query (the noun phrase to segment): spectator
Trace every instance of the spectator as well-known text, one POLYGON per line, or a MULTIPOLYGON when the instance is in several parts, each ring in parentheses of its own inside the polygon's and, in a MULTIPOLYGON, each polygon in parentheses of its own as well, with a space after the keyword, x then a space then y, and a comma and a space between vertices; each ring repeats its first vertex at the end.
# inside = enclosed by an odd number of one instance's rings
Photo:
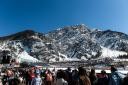
POLYGON ((57 74, 56 79, 57 77, 56 81, 56 85, 68 85, 67 81, 64 80, 64 75, 65 75, 64 71, 60 70, 57 72, 57 74))
POLYGON ((128 73, 125 78, 123 80, 123 85, 128 85, 128 73))
POLYGON ((79 78, 78 71, 76 69, 72 71, 72 85, 78 85, 79 78))
POLYGON ((122 85, 122 81, 124 77, 124 75, 118 72, 115 66, 111 66, 111 74, 109 78, 109 85, 122 85))
POLYGON ((79 67, 79 85, 91 85, 90 79, 88 78, 86 70, 81 67, 79 67))
POLYGON ((91 85, 96 85, 97 81, 97 77, 95 71, 95 69, 91 69, 90 75, 89 76, 91 83, 91 85))
POLYGON ((66 71, 65 69, 66 76, 66 80, 68 83, 68 85, 71 85, 72 81, 72 75, 71 68, 69 66, 66 71))
POLYGON ((34 69, 30 69, 29 76, 29 85, 31 85, 31 82, 34 77, 35 79, 35 75, 34 71, 35 73, 34 69))
POLYGON ((108 77, 106 73, 107 72, 103 70, 102 69, 101 74, 98 80, 97 85, 108 85, 108 77))
POLYGON ((35 78, 32 79, 31 84, 32 85, 42 85, 42 80, 39 73, 37 73, 35 78))
POLYGON ((52 85, 53 79, 53 78, 52 74, 50 70, 47 70, 46 73, 46 77, 45 75, 46 79, 45 77, 46 85, 52 85))

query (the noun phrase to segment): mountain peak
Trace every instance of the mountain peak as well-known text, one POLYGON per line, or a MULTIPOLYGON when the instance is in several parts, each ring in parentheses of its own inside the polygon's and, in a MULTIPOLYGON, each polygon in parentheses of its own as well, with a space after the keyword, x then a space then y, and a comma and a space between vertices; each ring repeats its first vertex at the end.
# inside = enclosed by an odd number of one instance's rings
POLYGON ((17 40, 27 38, 31 36, 36 35, 37 32, 36 32, 32 30, 28 30, 30 29, 26 30, 10 35, 8 36, 1 37, 0 40, 17 40))
POLYGON ((29 29, 22 31, 22 33, 33 33, 31 34, 37 33, 33 30, 29 29))
POLYGON ((79 24, 81 25, 75 25, 63 27, 63 28, 59 30, 55 30, 48 33, 47 34, 39 33, 33 30, 28 29, 14 34, 12 35, 1 38, 0 39, 0 47, 1 50, 5 49, 9 49, 14 55, 12 56, 17 57, 17 52, 19 53, 23 52, 23 49, 25 51, 31 56, 45 62, 56 61, 66 61, 70 59, 85 59, 83 60, 91 59, 111 57, 111 58, 118 57, 118 56, 126 54, 128 51, 128 35, 114 31, 107 30, 105 31, 99 31, 98 29, 94 30, 90 29, 85 25, 83 24, 79 24), (109 48, 113 55, 108 56, 108 54, 107 53, 109 48), (115 56, 115 50, 117 54, 115 56), (118 50, 118 54, 117 52, 118 50))
POLYGON ((67 30, 70 31, 68 30, 72 31, 70 30, 75 31, 86 32, 84 31, 89 32, 90 31, 86 25, 82 24, 76 24, 78 25, 67 26, 61 29, 62 30, 67 30))

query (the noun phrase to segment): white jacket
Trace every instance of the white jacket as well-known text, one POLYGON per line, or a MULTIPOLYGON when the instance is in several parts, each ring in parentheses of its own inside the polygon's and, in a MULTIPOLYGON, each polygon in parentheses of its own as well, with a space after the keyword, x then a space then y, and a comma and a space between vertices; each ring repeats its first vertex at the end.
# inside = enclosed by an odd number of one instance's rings
POLYGON ((56 85, 68 85, 67 81, 66 81, 62 78, 58 79, 57 78, 56 85))

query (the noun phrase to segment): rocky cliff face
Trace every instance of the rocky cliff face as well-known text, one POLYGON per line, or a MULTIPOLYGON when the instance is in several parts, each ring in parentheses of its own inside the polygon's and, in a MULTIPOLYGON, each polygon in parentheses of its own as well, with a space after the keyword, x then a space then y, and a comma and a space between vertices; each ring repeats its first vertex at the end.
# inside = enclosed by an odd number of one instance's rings
POLYGON ((109 30, 104 31, 94 30, 90 29, 84 25, 74 25, 76 26, 72 26, 66 27, 52 31, 46 34, 36 32, 31 30, 27 30, 8 36, 4 37, 0 37, 0 49, 1 53, 3 50, 9 50, 13 58, 18 58, 21 62, 24 61, 30 61, 30 62, 35 59, 37 59, 34 61, 42 61, 44 62, 57 61, 82 60, 92 59, 108 57, 108 56, 109 53, 106 55, 106 51, 105 51, 107 48, 107 52, 111 52, 113 53, 109 56, 109 57, 114 58, 112 57, 116 57, 120 55, 127 55, 128 51, 128 35, 122 33, 109 30), (21 54, 24 54, 24 52, 27 56, 22 57, 21 54), (116 53, 117 55, 114 54, 116 53), (32 58, 27 58, 30 57, 32 58))

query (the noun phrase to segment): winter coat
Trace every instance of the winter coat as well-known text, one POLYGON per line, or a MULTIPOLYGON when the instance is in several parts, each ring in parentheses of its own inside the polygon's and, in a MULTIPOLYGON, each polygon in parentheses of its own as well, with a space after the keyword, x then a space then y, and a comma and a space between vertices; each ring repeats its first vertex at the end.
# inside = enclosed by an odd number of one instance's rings
POLYGON ((122 81, 124 77, 124 75, 116 71, 114 72, 112 72, 109 78, 109 85, 122 85, 122 81))
POLYGON ((108 85, 108 76, 106 75, 101 76, 103 77, 98 78, 97 85, 108 85))
POLYGON ((31 84, 32 85, 42 85, 42 79, 39 77, 34 77, 36 78, 32 79, 31 84))
POLYGON ((123 85, 128 85, 128 76, 126 76, 123 81, 123 85))
POLYGON ((56 85, 68 85, 67 81, 66 81, 62 78, 58 79, 57 78, 56 85))

